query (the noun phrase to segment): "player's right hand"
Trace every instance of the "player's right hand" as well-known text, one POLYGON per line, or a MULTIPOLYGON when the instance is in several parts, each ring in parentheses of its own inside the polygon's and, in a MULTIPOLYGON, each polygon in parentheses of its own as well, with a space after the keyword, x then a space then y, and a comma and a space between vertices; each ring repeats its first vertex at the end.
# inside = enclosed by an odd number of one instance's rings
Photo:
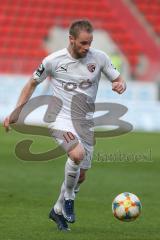
POLYGON ((3 126, 5 129, 7 133, 11 128, 10 129, 10 125, 11 121, 10 123, 10 118, 11 117, 7 116, 4 121, 3 124, 3 126))

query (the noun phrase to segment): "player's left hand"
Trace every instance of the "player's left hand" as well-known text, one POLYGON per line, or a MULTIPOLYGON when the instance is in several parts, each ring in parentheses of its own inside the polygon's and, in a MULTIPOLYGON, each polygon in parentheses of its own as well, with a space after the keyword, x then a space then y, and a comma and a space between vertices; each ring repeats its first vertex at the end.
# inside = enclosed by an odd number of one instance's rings
POLYGON ((122 94, 126 89, 126 84, 124 80, 120 78, 118 78, 113 81, 112 82, 112 90, 117 92, 118 94, 122 94))

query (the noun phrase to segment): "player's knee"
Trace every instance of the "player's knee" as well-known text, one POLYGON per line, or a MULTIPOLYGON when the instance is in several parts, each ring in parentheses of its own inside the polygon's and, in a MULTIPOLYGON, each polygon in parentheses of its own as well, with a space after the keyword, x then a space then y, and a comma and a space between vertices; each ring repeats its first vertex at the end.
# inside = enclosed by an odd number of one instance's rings
POLYGON ((75 148, 68 153, 69 157, 77 164, 81 164, 79 163, 84 159, 85 153, 85 151, 83 147, 79 144, 75 147, 75 148))
POLYGON ((81 164, 80 163, 83 159, 84 158, 84 154, 83 151, 81 152, 77 152, 73 154, 70 155, 72 156, 70 156, 73 161, 77 164, 81 164))

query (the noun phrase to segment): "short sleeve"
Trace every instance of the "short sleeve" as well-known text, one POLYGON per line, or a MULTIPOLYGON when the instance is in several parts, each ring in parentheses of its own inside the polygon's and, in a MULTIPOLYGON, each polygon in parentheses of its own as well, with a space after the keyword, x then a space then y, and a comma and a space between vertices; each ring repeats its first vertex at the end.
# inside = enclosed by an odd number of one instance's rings
POLYGON ((33 74, 33 79, 34 79, 39 83, 46 79, 50 74, 49 75, 50 70, 49 68, 49 64, 46 59, 47 58, 45 58, 34 73, 33 74))
POLYGON ((102 71, 107 78, 111 81, 112 81, 119 77, 120 76, 120 72, 115 68, 111 61, 109 57, 104 53, 103 55, 103 59, 102 63, 103 61, 102 71))

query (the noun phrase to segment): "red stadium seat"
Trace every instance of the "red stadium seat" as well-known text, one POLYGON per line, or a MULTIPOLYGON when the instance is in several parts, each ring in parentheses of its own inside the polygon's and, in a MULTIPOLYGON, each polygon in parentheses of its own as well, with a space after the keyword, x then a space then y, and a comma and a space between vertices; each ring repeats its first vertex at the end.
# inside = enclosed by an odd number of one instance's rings
MULTIPOLYGON (((47 53, 43 48, 43 40, 48 34, 49 28, 56 24, 60 25, 62 27, 67 28, 72 20, 79 18, 87 18, 93 21, 94 25, 103 29, 109 33, 111 37, 117 44, 121 50, 127 57, 132 66, 136 65, 137 57, 140 53, 140 49, 128 33, 128 29, 124 28, 123 24, 115 14, 115 9, 109 5, 107 1, 99 0, 88 1, 84 0, 79 1, 77 0, 30 0, 31 1, 25 0, 21 1, 17 0, 12 0, 12 4, 8 1, 2 1, 0 8, 1 15, 0 16, 0 26, 1 24, 0 32, 1 36, 0 43, 0 56, 5 57, 6 61, 8 61, 12 67, 8 68, 8 64, 6 64, 5 71, 7 70, 11 72, 25 73, 29 73, 36 68, 39 62, 47 53), (20 67, 17 67, 16 63, 21 62, 20 67)), ((136 0, 137 4, 139 3, 142 9, 148 11, 144 0, 136 0)), ((0 71, 4 71, 4 64, 0 64, 0 71)), ((159 26, 157 21, 156 28, 158 32, 159 26)), ((153 0, 155 4, 157 4, 155 0, 153 0)), ((154 4, 153 9, 156 9, 154 4)))
POLYGON ((153 29, 160 37, 160 33, 158 25, 160 24, 160 1, 158 0, 152 0, 152 2, 149 2, 145 0, 133 0, 133 1, 136 5, 140 12, 144 15, 146 19, 153 28, 153 29))

